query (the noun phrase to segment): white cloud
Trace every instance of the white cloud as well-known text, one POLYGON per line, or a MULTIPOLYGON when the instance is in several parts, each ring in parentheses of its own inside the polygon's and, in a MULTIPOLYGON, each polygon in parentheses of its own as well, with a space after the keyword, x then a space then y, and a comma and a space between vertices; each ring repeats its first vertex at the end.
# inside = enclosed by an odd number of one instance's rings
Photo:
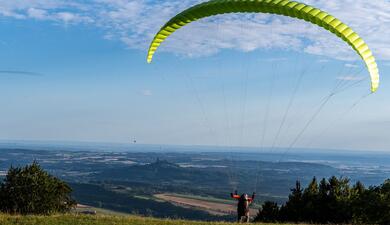
POLYGON ((346 67, 351 68, 359 68, 359 65, 347 63, 348 64, 343 65, 346 67))
POLYGON ((54 20, 58 20, 64 22, 65 24, 72 23, 92 23, 94 20, 91 18, 86 16, 82 16, 74 13, 68 12, 59 12, 52 15, 54 20))
POLYGON ((152 91, 148 89, 145 89, 141 91, 141 94, 144 96, 152 96, 153 94, 153 92, 152 91))
POLYGON ((350 75, 352 76, 343 76, 337 77, 337 80, 354 81, 360 81, 366 79, 363 77, 356 76, 350 75))
POLYGON ((318 62, 316 63, 325 63, 329 62, 329 59, 320 59, 316 61, 318 62))
POLYGON ((28 17, 36 19, 47 19, 47 11, 45 10, 33 8, 29 8, 27 11, 27 13, 28 17))
MULTIPOLYGON (((190 56, 198 56, 214 54, 222 49, 234 49, 244 51, 252 51, 258 49, 269 49, 274 48, 298 51, 335 58, 350 60, 359 59, 351 48, 337 37, 320 28, 305 22, 285 17, 262 14, 229 14, 206 19, 191 24, 183 28, 173 35, 162 45, 160 50, 190 56)), ((184 9, 203 1, 197 0, 171 0, 167 1, 153 0, 95 0, 86 2, 81 0, 0 0, 0 16, 11 17, 18 19, 25 19, 29 18, 59 22, 70 24, 87 23, 101 28, 106 31, 105 39, 122 41, 128 48, 146 50, 153 36, 167 20, 184 9)), ((378 59, 390 60, 390 7, 390 2, 386 0, 367 1, 363 0, 303 0, 303 2, 311 4, 328 12, 348 24, 366 40, 378 59)))
POLYGON ((27 1, 21 0, 15 0, 11 1, 5 0, 0 0, 0 15, 5 17, 9 17, 19 19, 29 19, 44 20, 56 22, 62 22, 66 24, 71 23, 77 24, 80 23, 90 23, 94 20, 91 18, 95 17, 94 12, 91 8, 93 5, 88 6, 75 1, 49 0, 31 0, 27 1))

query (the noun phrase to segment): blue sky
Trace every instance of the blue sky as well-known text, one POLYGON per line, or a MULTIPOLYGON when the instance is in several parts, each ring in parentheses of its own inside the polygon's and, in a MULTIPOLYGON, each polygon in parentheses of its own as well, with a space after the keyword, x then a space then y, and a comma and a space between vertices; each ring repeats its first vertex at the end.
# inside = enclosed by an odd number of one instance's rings
POLYGON ((190 0, 152 1, 115 0, 67 1, 56 0, 6 1, 0 0, 0 87, 1 93, 0 140, 37 140, 131 142, 135 138, 139 143, 152 144, 175 144, 255 146, 282 146, 390 150, 388 131, 390 127, 389 82, 386 76, 390 70, 390 2, 381 0, 370 3, 362 0, 354 1, 305 1, 329 12, 352 26, 366 41, 373 50, 379 62, 382 83, 379 92, 359 101, 361 97, 369 92, 369 80, 361 80, 368 76, 361 61, 347 45, 329 33, 304 22, 276 16, 264 15, 225 15, 197 22, 179 31, 163 45, 150 66, 145 62, 148 44, 156 31, 169 18, 184 9, 201 1, 190 0), (320 105, 321 101, 339 81, 346 86, 361 81, 357 85, 333 97, 302 135, 298 136, 320 105), (310 69, 302 75, 302 82, 297 82, 305 67, 310 69), (295 87, 297 91, 292 99, 295 87), (357 102, 357 106, 350 109, 357 102))

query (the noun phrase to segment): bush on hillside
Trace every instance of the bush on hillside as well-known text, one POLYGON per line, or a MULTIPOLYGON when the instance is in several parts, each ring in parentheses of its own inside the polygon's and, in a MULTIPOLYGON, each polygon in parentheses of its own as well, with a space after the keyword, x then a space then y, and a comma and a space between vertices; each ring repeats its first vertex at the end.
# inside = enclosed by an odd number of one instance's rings
POLYGON ((76 202, 71 198, 70 194, 72 190, 67 184, 56 177, 52 176, 42 169, 38 163, 34 162, 33 164, 23 167, 11 167, 8 172, 4 180, 0 186, 0 211, 5 213, 18 214, 49 214, 61 212, 67 212, 75 206, 76 202))

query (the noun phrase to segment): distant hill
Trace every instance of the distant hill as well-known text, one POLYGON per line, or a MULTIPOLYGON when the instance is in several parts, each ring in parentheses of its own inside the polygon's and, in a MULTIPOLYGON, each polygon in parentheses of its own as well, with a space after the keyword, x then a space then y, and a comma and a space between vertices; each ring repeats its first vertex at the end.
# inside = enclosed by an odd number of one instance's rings
POLYGON ((239 183, 238 191, 250 193, 253 191, 257 181, 259 182, 258 194, 258 199, 265 199, 270 200, 270 197, 276 201, 281 203, 285 201, 285 196, 289 195, 289 189, 298 178, 304 182, 309 182, 313 176, 326 177, 337 173, 337 169, 330 166, 312 163, 294 162, 259 162, 246 160, 233 162, 225 159, 212 161, 208 160, 197 161, 193 159, 185 165, 163 160, 158 160, 149 164, 139 165, 124 165, 108 168, 97 172, 92 176, 92 180, 98 180, 114 184, 126 186, 134 186, 134 183, 153 186, 154 189, 158 188, 159 193, 168 192, 209 196, 220 198, 228 198, 233 185, 230 183, 235 182, 239 183))
POLYGON ((223 188, 228 186, 228 179, 220 179, 226 176, 226 172, 221 169, 215 169, 213 170, 209 168, 205 169, 197 168, 183 168, 176 164, 163 160, 157 160, 156 162, 145 165, 139 165, 123 167, 118 167, 105 170, 95 176, 101 179, 114 180, 130 180, 134 182, 138 182, 155 184, 158 183, 160 184, 169 183, 177 185, 189 184, 196 185, 213 185, 214 188, 221 187, 223 188))

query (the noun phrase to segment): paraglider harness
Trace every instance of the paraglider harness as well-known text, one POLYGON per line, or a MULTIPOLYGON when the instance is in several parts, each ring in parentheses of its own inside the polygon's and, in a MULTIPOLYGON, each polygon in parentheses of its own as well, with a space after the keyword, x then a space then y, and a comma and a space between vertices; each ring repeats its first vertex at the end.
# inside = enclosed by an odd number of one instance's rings
POLYGON ((249 206, 253 201, 255 197, 255 193, 252 194, 252 197, 247 197, 247 193, 246 195, 245 193, 240 196, 236 190, 233 195, 233 193, 231 193, 231 197, 238 200, 237 209, 237 216, 238 222, 240 222, 242 221, 242 217, 246 217, 243 219, 247 222, 249 222, 249 206))

